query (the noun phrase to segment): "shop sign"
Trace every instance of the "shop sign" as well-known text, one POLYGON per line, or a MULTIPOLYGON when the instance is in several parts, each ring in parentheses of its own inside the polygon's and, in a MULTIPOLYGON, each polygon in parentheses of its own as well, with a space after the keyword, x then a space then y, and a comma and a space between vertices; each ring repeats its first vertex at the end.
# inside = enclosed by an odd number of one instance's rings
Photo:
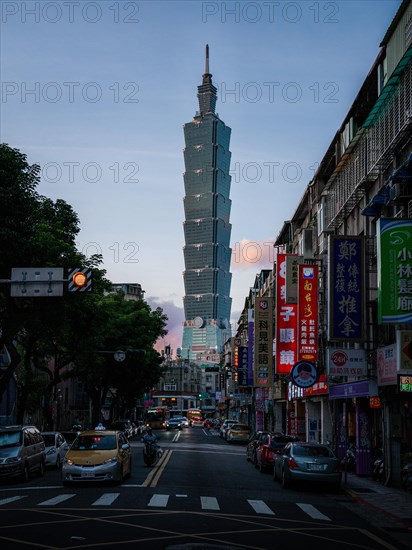
POLYGON ((303 263, 303 257, 295 255, 286 255, 285 260, 286 262, 285 267, 286 271, 285 284, 285 293, 286 297, 285 299, 286 303, 290 304, 291 303, 296 304, 298 301, 298 286, 299 268, 299 264, 303 263))
POLYGON ((328 327, 330 340, 342 340, 346 342, 352 342, 364 340, 364 262, 364 237, 344 236, 330 236, 331 259, 329 269, 329 320, 328 327))
MULTIPOLYGON (((398 357, 398 369, 401 371, 412 371, 412 331, 408 331, 398 330, 397 333, 398 357)), ((411 283, 412 286, 412 280, 411 283)))
POLYGON ((372 396, 370 397, 369 398, 369 407, 375 409, 379 408, 379 409, 384 407, 379 397, 377 396, 372 396))
POLYGON ((248 386, 253 386, 254 364, 254 315, 253 317, 254 311, 251 307, 248 310, 248 360, 247 383, 248 386))
POLYGON ((275 368, 277 374, 289 374, 297 359, 297 304, 289 304, 286 300, 286 260, 288 256, 296 257, 296 255, 278 254, 276 262, 276 339, 275 368))
POLYGON ((329 386, 329 399, 346 399, 351 398, 362 397, 377 396, 378 394, 377 388, 375 383, 371 380, 364 380, 362 381, 354 382, 352 383, 329 386))
POLYGON ((397 353, 396 344, 392 344, 381 348, 378 348, 377 353, 377 380, 379 386, 393 385, 397 385, 397 353))
POLYGON ((327 353, 327 371, 329 376, 338 377, 346 377, 365 376, 367 373, 367 369, 365 351, 362 349, 350 349, 328 348, 327 353))
POLYGON ((309 397, 313 395, 327 395, 329 392, 328 384, 327 383, 325 374, 320 374, 319 379, 313 386, 306 388, 303 389, 303 397, 309 397))
POLYGON ((298 361, 307 361, 316 362, 318 358, 318 326, 319 322, 318 317, 318 265, 299 264, 298 269, 298 286, 299 290, 298 309, 298 361))
POLYGON ((247 373, 248 375, 248 348, 245 346, 240 346, 238 349, 239 366, 238 370, 239 370, 238 382, 240 386, 247 386, 248 384, 247 373))
POLYGON ((412 375, 399 375, 399 391, 405 393, 412 393, 412 375))
POLYGON ((298 361, 292 368, 290 377, 293 384, 301 388, 308 388, 314 385, 318 378, 319 374, 315 364, 313 362, 305 361, 298 361))
POLYGON ((378 282, 378 323, 392 323, 407 324, 412 323, 412 219, 380 218, 377 222, 378 282))
POLYGON ((258 387, 270 387, 273 383, 273 297, 256 297, 254 304, 255 308, 254 313, 254 385, 258 387))

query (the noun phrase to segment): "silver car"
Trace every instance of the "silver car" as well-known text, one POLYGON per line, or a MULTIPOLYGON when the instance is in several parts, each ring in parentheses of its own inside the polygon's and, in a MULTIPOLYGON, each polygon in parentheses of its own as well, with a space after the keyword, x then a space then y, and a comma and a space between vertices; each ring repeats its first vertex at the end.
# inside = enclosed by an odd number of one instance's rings
POLYGON ((27 426, 18 425, 14 426, 0 427, 0 478, 21 477, 23 481, 27 481, 32 473, 36 472, 41 476, 44 474, 46 459, 44 440, 39 430, 34 426, 27 426))
POLYGON ((329 485, 334 491, 339 491, 342 475, 340 463, 338 459, 327 445, 310 442, 292 442, 285 445, 283 450, 279 451, 275 458, 274 471, 274 480, 281 480, 283 487, 287 488, 294 482, 309 482, 329 485))

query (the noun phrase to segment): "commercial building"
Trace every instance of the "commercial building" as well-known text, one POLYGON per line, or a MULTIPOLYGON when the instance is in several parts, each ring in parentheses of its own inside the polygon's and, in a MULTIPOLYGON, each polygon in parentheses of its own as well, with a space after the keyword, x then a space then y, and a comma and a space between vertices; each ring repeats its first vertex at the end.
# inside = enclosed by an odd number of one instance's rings
POLYGON ((229 173, 231 155, 229 148, 231 130, 219 117, 215 110, 217 95, 209 69, 209 51, 206 45, 206 65, 201 84, 198 88, 199 110, 192 121, 184 125, 185 148, 184 153, 185 170, 184 175, 185 196, 184 201, 184 236, 185 240, 184 253, 185 270, 183 275, 185 288, 184 305, 185 316, 182 347, 182 359, 195 360, 200 354, 215 353, 221 351, 223 343, 230 332, 230 322, 231 302, 230 293, 231 281, 230 264, 231 254, 230 241, 231 229, 230 220, 231 201, 229 197, 231 180, 229 173))

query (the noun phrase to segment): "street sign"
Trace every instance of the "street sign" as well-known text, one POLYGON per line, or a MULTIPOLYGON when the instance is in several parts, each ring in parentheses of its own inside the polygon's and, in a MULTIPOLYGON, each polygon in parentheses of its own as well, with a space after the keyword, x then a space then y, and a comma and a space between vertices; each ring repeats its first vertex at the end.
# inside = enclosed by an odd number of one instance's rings
POLYGON ((63 268, 56 267, 36 268, 12 268, 11 275, 11 297, 54 297, 63 295, 63 268))

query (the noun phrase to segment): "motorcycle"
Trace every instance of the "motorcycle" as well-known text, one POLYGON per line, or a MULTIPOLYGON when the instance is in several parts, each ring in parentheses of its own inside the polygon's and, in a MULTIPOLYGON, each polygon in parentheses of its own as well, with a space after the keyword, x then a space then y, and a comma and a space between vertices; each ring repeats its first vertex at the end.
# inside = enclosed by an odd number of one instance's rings
POLYGON ((345 471, 350 472, 355 472, 356 462, 355 447, 352 443, 347 449, 344 457, 341 462, 342 469, 345 471))
POLYGON ((144 442, 143 455, 144 461, 146 465, 150 467, 154 465, 158 457, 158 449, 156 445, 156 444, 149 442, 144 442))
POLYGON ((383 481, 384 479, 384 464, 383 453, 382 449, 377 449, 374 459, 372 469, 372 479, 376 481, 383 481))

